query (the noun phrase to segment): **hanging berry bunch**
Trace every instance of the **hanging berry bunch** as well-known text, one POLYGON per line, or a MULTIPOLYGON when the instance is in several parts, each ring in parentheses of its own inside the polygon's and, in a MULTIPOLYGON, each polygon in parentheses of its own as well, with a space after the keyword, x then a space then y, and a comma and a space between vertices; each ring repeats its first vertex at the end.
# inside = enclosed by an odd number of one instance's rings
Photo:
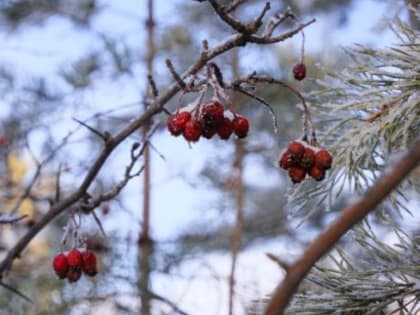
POLYGON ((317 181, 322 181, 325 177, 325 171, 331 168, 332 161, 332 157, 329 152, 325 149, 318 148, 304 141, 296 140, 291 142, 286 150, 284 150, 280 157, 279 166, 284 169, 288 170, 288 174, 293 183, 298 183, 304 180, 307 174, 317 181))
POLYGON ((174 136, 182 135, 189 142, 197 142, 202 137, 210 139, 217 135, 220 139, 227 140, 234 134, 239 138, 244 138, 248 135, 249 129, 249 120, 235 111, 232 103, 225 92, 222 75, 216 64, 212 63, 207 66, 207 73, 204 84, 199 88, 197 99, 192 103, 182 108, 180 107, 182 96, 189 90, 185 88, 178 102, 176 112, 168 116, 167 127, 170 133, 174 136), (213 97, 209 100, 204 100, 209 87, 212 89, 213 97))
POLYGON ((67 226, 61 243, 61 247, 65 246, 70 238, 72 242, 72 249, 68 251, 61 250, 53 259, 52 266, 55 272, 60 279, 66 279, 71 283, 76 282, 81 278, 82 274, 85 274, 92 277, 97 274, 97 257, 93 251, 86 249, 85 242, 79 231, 81 222, 79 214, 73 214, 67 226), (79 221, 76 221, 78 217, 79 221))

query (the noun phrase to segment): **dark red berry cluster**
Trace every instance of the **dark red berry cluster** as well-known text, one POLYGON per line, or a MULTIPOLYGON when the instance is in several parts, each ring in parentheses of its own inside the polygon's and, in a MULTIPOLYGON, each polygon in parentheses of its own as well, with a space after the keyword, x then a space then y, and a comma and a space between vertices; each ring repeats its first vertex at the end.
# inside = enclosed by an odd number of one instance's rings
POLYGON ((68 254, 62 253, 57 254, 54 258, 52 263, 54 271, 56 272, 57 276, 61 279, 67 278, 69 282, 76 282, 81 278, 82 272, 89 276, 95 276, 97 273, 97 259, 95 253, 89 250, 84 251, 82 252, 75 248, 76 249, 71 250, 68 254))
POLYGON ((181 110, 176 113, 169 116, 167 122, 167 127, 170 133, 175 136, 183 135, 186 140, 190 142, 197 142, 202 137, 210 139, 217 134, 221 139, 225 140, 229 139, 233 132, 239 138, 244 138, 247 136, 249 129, 249 120, 245 117, 224 109, 222 103, 217 100, 212 100, 201 106, 197 106, 190 111, 186 109, 181 110))
POLYGON ((325 171, 331 168, 332 162, 332 157, 327 149, 321 149, 311 146, 303 141, 296 140, 291 142, 286 150, 281 155, 279 162, 280 167, 288 171, 289 176, 293 183, 298 183, 304 180, 306 175, 307 174, 319 182, 325 178, 325 171))

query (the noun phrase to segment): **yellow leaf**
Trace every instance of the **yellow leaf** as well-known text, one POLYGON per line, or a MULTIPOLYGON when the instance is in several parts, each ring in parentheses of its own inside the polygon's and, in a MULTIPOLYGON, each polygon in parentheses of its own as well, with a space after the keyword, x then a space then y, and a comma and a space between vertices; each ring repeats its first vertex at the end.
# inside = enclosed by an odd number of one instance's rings
POLYGON ((11 152, 8 156, 7 161, 7 163, 9 171, 9 178, 13 184, 17 184, 21 183, 26 173, 28 168, 25 162, 22 161, 15 152, 11 152))

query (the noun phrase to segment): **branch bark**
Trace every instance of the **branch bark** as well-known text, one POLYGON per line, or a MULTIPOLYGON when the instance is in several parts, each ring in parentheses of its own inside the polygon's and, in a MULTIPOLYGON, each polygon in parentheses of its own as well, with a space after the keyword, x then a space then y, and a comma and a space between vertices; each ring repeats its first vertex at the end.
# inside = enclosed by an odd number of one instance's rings
POLYGON ((282 283, 275 291, 265 311, 264 315, 281 315, 284 311, 293 295, 297 289, 299 284, 310 270, 321 257, 328 253, 342 236, 371 212, 393 191, 410 172, 420 164, 420 139, 418 139, 410 150, 394 165, 390 171, 385 172, 381 178, 365 194, 361 200, 344 209, 341 215, 320 235, 311 243, 300 259, 287 270, 286 276, 282 283))

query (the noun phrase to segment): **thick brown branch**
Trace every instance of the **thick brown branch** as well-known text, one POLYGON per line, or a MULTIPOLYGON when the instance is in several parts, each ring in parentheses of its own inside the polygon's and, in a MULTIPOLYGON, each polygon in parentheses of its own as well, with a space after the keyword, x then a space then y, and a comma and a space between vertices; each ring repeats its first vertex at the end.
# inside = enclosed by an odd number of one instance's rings
POLYGON ((329 252, 336 243, 343 235, 375 209, 401 182, 420 162, 420 139, 418 139, 410 150, 393 166, 391 170, 386 172, 381 179, 377 181, 375 185, 369 189, 361 200, 346 208, 335 222, 334 222, 316 239, 309 246, 301 258, 294 264, 289 269, 284 280, 276 290, 270 301, 264 314, 267 315, 278 315, 282 314, 292 296, 300 283, 317 261, 324 255, 329 252))

